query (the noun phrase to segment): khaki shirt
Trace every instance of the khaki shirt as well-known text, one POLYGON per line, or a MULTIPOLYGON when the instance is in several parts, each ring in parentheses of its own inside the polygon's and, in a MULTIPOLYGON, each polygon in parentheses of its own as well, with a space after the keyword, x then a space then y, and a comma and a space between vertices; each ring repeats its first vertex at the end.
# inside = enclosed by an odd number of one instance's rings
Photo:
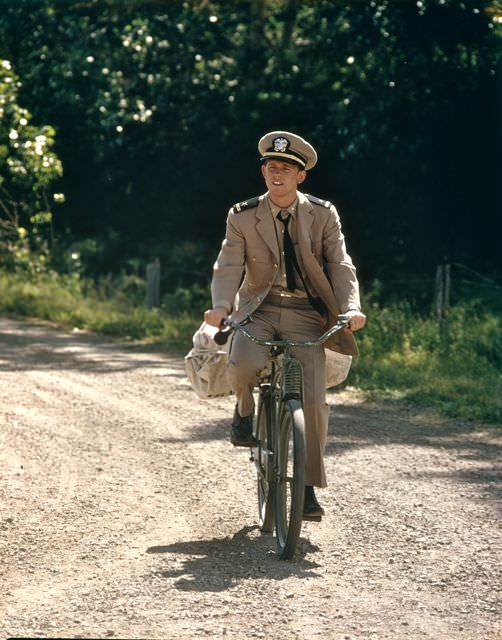
MULTIPOLYGON (((303 298, 307 297, 306 291, 301 279, 295 268, 295 280, 296 288, 294 291, 290 291, 287 286, 287 282, 284 252, 284 233, 285 225, 278 217, 284 210, 284 214, 290 216, 290 220, 288 228, 291 239, 294 245, 297 245, 296 222, 296 217, 298 198, 286 209, 282 209, 273 203, 268 194, 267 197, 267 202, 274 221, 276 239, 278 244, 280 257, 279 268, 277 272, 270 293, 291 297, 299 297, 303 298)), ((305 274, 302 275, 305 280, 305 274)))

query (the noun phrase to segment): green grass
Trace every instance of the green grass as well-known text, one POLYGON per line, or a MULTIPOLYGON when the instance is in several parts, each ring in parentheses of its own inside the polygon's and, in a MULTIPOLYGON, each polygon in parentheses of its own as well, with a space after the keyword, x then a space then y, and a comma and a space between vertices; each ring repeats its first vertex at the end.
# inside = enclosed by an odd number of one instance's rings
POLYGON ((150 310, 139 304, 133 304, 119 291, 111 295, 112 286, 98 287, 72 276, 60 276, 56 274, 47 274, 39 275, 35 278, 27 278, 25 274, 11 274, 0 271, 0 313, 16 316, 34 317, 49 320, 69 328, 78 328, 98 332, 105 335, 165 343, 168 348, 179 353, 189 347, 191 337, 201 320, 186 310, 172 312, 166 308, 150 310))
POLYGON ((428 315, 418 316, 407 304, 395 305, 384 309, 373 303, 368 310, 368 326, 357 336, 362 356, 355 362, 348 383, 371 392, 388 393, 418 405, 433 407, 450 416, 502 424, 502 316, 473 306, 460 305, 452 308, 440 328, 435 317, 428 315))
MULTIPOLYGON (((372 396, 397 398, 425 407, 432 407, 451 417, 502 425, 502 315, 474 305, 458 305, 452 308, 441 329, 432 314, 414 312, 406 303, 394 304, 384 308, 375 303, 367 303, 368 325, 358 336, 361 357, 355 362, 347 383, 369 392, 372 396)), ((76 277, 45 274, 30 278, 23 274, 11 274, 0 271, 0 314, 33 317, 49 320, 70 328, 77 327, 108 335, 161 343, 169 350, 181 354, 191 347, 191 336, 200 323, 204 296, 199 289, 193 291, 181 290, 166 297, 164 305, 160 310, 147 310, 140 304, 141 296, 136 290, 135 303, 131 302, 131 295, 112 282, 100 287, 76 277)))

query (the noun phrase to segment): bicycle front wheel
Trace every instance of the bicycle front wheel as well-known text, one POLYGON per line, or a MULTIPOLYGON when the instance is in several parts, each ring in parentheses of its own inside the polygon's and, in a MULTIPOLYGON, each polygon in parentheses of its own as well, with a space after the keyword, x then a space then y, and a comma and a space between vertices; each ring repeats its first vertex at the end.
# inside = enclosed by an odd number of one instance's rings
POLYGON ((300 401, 292 399, 281 405, 279 429, 277 441, 277 473, 275 487, 275 517, 278 554, 283 559, 290 559, 294 554, 300 533, 303 515, 305 484, 305 452, 306 448, 305 439, 305 424, 303 410, 300 401))
POLYGON ((259 443, 254 453, 254 457, 257 475, 257 486, 259 517, 260 527, 263 532, 269 533, 273 531, 274 523, 274 489, 272 439, 272 399, 270 393, 270 386, 261 389, 258 410, 256 432, 256 437, 259 443))

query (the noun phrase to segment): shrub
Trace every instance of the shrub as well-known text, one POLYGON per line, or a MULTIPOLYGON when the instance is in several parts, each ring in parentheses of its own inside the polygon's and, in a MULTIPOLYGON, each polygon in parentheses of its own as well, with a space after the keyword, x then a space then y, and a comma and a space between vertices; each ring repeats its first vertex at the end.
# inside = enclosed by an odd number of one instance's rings
POLYGON ((432 315, 421 316, 413 313, 406 304, 395 305, 381 309, 376 302, 369 307, 367 327, 359 335, 360 357, 355 363, 348 383, 372 391, 391 390, 398 391, 400 396, 420 404, 432 405, 449 415, 502 423, 502 365, 501 356, 502 316, 466 304, 453 307, 441 327, 432 315))

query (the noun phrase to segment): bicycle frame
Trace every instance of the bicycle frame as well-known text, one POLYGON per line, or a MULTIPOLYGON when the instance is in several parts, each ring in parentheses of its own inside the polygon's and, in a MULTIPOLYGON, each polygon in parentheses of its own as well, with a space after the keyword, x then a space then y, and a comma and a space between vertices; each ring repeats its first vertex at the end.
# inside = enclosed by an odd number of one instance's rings
MULTIPOLYGON (((259 394, 257 421, 257 445, 251 454, 251 461, 256 465, 261 530, 270 533, 273 529, 272 522, 274 518, 279 558, 288 559, 293 556, 300 533, 303 511, 305 472, 305 428, 303 408, 303 373, 300 361, 289 352, 294 347, 313 347, 323 343, 338 330, 348 326, 350 319, 341 317, 337 323, 317 339, 307 340, 265 340, 257 338, 240 324, 230 319, 224 320, 223 324, 240 332, 253 343, 270 348, 271 372, 258 378, 259 394), (282 361, 277 360, 282 354, 282 361)), ((228 330, 218 332, 214 339, 219 344, 224 344, 230 334, 228 330)))
MULTIPOLYGON (((296 358, 290 355, 290 349, 294 347, 313 347, 324 343, 336 332, 348 326, 350 321, 347 316, 339 315, 338 322, 318 338, 310 340, 293 340, 289 339, 275 340, 268 340, 260 339, 251 334, 243 325, 230 319, 223 320, 223 325, 230 327, 230 329, 239 331, 248 339, 252 342, 258 345, 278 349, 283 349, 284 357, 284 361, 281 368, 282 372, 282 376, 280 386, 283 390, 283 400, 294 399, 303 400, 302 377, 302 373, 301 366, 296 358)), ((224 344, 229 337, 230 331, 220 331, 215 335, 214 339, 217 344, 224 344)))

